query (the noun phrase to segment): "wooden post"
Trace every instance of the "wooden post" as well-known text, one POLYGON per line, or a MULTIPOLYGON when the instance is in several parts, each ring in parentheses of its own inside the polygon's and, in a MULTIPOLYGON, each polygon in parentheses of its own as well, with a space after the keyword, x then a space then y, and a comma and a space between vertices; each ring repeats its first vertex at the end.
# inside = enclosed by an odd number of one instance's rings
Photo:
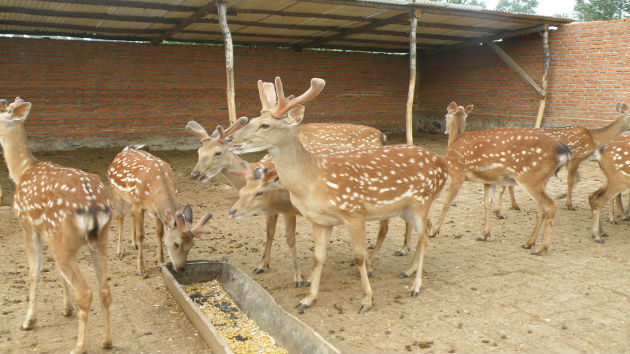
POLYGON ((422 13, 418 10, 410 10, 410 51, 409 55, 410 61, 410 77, 406 110, 406 134, 407 144, 413 145, 413 104, 416 81, 416 58, 417 54, 416 45, 416 33, 418 18, 422 13))
POLYGON ((543 89, 517 64, 513 59, 498 46, 490 40, 484 38, 483 42, 496 52, 499 57, 512 69, 518 73, 541 97, 545 96, 543 89))
POLYGON ((545 108, 546 104, 547 93, 548 81, 548 74, 550 63, 550 54, 548 42, 548 31, 549 30, 545 29, 542 34, 542 38, 544 59, 543 71, 542 84, 542 88, 544 95, 540 100, 539 104, 539 108, 535 125, 536 128, 540 128, 541 126, 545 108))
POLYGON ((233 47, 231 34, 227 22, 226 15, 227 9, 226 0, 217 0, 217 8, 219 17, 219 21, 224 41, 225 47, 226 68, 227 86, 227 96, 229 120, 230 124, 232 124, 236 121, 235 102, 234 80, 233 63, 234 62, 233 55, 233 47))

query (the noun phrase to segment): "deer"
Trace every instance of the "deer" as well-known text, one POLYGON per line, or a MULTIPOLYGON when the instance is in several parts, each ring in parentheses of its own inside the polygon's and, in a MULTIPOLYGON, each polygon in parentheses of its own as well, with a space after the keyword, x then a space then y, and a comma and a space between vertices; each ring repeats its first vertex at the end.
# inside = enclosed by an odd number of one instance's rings
POLYGON ((18 97, 9 105, 6 100, 0 100, 0 142, 4 150, 4 156, 10 176, 16 186, 13 206, 24 233, 24 240, 29 268, 29 297, 27 314, 21 326, 23 330, 32 330, 37 323, 36 310, 38 289, 42 265, 42 238, 47 241, 62 279, 63 316, 71 316, 73 311, 71 290, 77 303, 78 330, 77 341, 72 353, 86 353, 87 322, 93 294, 79 269, 77 253, 84 246, 88 247, 97 278, 103 316, 103 331, 101 344, 102 348, 113 348, 110 324, 110 306, 112 299, 107 273, 107 248, 108 230, 111 214, 111 201, 98 175, 35 159, 28 148, 24 125, 31 108, 31 102, 25 102, 18 97))
MULTIPOLYGON (((567 192, 565 204, 568 210, 575 210, 572 201, 572 196, 575 185, 579 179, 579 165, 588 158, 598 149, 607 144, 609 141, 623 132, 630 129, 630 107, 627 103, 618 102, 616 106, 616 112, 621 116, 603 128, 591 129, 579 126, 551 128, 543 128, 542 131, 557 138, 569 147, 572 153, 570 161, 567 166, 567 192)), ((504 187, 499 190, 499 195, 495 205, 494 212, 496 216, 501 217, 500 208, 504 187)), ((509 190, 511 198, 511 209, 519 210, 518 206, 514 198, 513 186, 509 190)))
MULTIPOLYGON (((615 198, 610 201, 609 218, 609 222, 612 224, 618 224, 615 218, 615 205, 619 210, 620 214, 624 217, 623 220, 626 221, 630 220, 630 210, 625 210, 622 199, 622 193, 619 193, 615 198)), ((629 206, 630 204, 630 192, 629 194, 629 206)))
MULTIPOLYGON (((314 267, 311 275, 312 281, 308 295, 298 303, 298 309, 303 310, 311 306, 317 297, 329 238, 332 228, 337 225, 344 225, 348 230, 352 243, 354 260, 360 273, 363 292, 359 313, 367 312, 372 306, 372 291, 367 272, 365 220, 381 220, 400 216, 420 234, 410 268, 402 276, 416 275, 409 295, 418 297, 426 248, 429 223, 427 216, 431 205, 446 183, 447 173, 446 163, 437 155, 418 146, 408 145, 395 145, 339 151, 326 154, 312 154, 301 144, 294 128, 301 123, 304 116, 304 104, 315 98, 324 89, 325 81, 319 78, 313 78, 309 89, 299 96, 290 100, 285 98, 280 77, 275 77, 275 87, 277 100, 273 106, 265 108, 259 116, 250 120, 234 133, 230 142, 232 152, 239 154, 267 150, 272 157, 279 179, 289 192, 292 204, 312 223, 314 243, 314 267)), ((263 82, 258 80, 259 92, 264 93, 263 82)))
POLYGON ((492 199, 496 185, 517 184, 523 187, 535 200, 539 210, 536 223, 530 236, 522 248, 530 249, 536 242, 539 232, 542 226, 542 241, 540 247, 531 252, 535 255, 541 255, 547 251, 550 245, 550 235, 557 207, 555 203, 545 191, 547 180, 563 166, 567 164, 571 157, 571 151, 564 143, 538 129, 532 128, 497 128, 486 130, 463 132, 459 123, 472 111, 473 106, 462 107, 452 102, 448 105, 446 117, 449 140, 446 155, 449 179, 448 192, 435 227, 432 231, 432 237, 437 236, 450 205, 464 182, 469 181, 484 184, 484 204, 485 216, 483 232, 476 240, 485 241, 490 235, 490 219, 492 199))
POLYGON ((137 263, 137 274, 144 277, 146 273, 144 266, 143 245, 145 236, 144 227, 144 212, 155 219, 158 242, 157 265, 164 263, 163 246, 164 243, 176 273, 185 268, 188 253, 193 247, 195 238, 210 233, 203 227, 212 216, 210 212, 201 217, 195 226, 191 228, 193 216, 191 205, 187 205, 179 212, 176 200, 176 190, 174 174, 169 164, 165 161, 145 151, 141 150, 142 146, 133 145, 124 148, 114 159, 107 170, 108 179, 112 188, 113 199, 118 223, 118 233, 117 254, 119 258, 124 258, 124 249, 122 245, 123 223, 128 209, 132 215, 133 221, 132 248, 138 248, 137 263))
POLYGON ((603 237, 608 236, 601 227, 600 216, 600 211, 603 205, 623 191, 630 185, 630 135, 625 134, 612 139, 608 144, 597 151, 595 157, 598 161, 600 166, 606 177, 606 181, 604 185, 598 189, 589 196, 589 203, 593 218, 592 236, 595 241, 599 243, 604 243, 603 237))

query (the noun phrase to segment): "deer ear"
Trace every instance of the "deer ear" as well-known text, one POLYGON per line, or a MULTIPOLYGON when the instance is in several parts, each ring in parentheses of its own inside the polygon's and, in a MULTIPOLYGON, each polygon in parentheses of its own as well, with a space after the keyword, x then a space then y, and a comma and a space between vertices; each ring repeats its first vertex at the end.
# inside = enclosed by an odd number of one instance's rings
POLYGON ((303 119, 305 111, 305 107, 302 105, 296 105, 296 106, 290 109, 287 116, 284 120, 287 124, 292 125, 297 125, 301 123, 303 119))
POLYGON ((450 113, 454 113, 452 112, 456 111, 457 107, 456 101, 455 103, 454 101, 450 103, 447 108, 447 112, 450 113))
POLYGON ((164 223, 167 228, 172 229, 175 227, 175 223, 176 223, 175 217, 170 209, 167 209, 164 215, 164 223))
POLYGON ((618 102, 616 107, 616 111, 621 114, 624 114, 629 112, 630 111, 630 107, 627 103, 619 102, 618 102))
POLYGON ((467 115, 473 110, 474 106, 473 105, 469 105, 465 107, 465 112, 467 115))
POLYGON ((31 107, 31 103, 29 102, 24 102, 20 100, 16 99, 16 101, 9 106, 13 106, 11 117, 12 120, 17 120, 24 121, 28 115, 30 111, 31 107))
POLYGON ((183 211, 184 218, 186 222, 191 223, 192 223, 193 217, 193 212, 191 206, 187 204, 184 208, 183 211))

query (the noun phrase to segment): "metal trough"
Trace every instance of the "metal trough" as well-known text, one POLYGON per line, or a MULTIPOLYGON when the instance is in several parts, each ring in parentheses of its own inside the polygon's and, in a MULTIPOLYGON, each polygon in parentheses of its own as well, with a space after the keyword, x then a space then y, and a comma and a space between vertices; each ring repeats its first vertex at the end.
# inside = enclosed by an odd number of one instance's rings
POLYGON ((340 353, 336 348, 307 325, 280 307, 270 294, 243 272, 236 268, 224 262, 210 261, 189 261, 186 266, 184 272, 175 273, 170 263, 160 265, 159 269, 167 287, 184 312, 214 353, 233 353, 225 341, 200 309, 189 297, 184 291, 181 285, 211 281, 217 279, 239 308, 257 323, 259 327, 273 336, 277 344, 287 349, 288 353, 340 353))

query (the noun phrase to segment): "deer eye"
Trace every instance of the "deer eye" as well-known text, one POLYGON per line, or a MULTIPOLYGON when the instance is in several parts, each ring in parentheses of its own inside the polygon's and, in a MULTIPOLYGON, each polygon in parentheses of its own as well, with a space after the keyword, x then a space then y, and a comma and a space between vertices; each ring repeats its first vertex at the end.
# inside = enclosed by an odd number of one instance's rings
POLYGON ((219 156, 223 153, 221 151, 217 151, 216 153, 215 151, 215 156, 219 156))
POLYGON ((270 127, 268 124, 261 124, 259 128, 264 129, 266 129, 270 127))
POLYGON ((256 193, 256 197, 262 196, 264 192, 261 191, 256 193))
POLYGON ((174 244, 175 248, 179 248, 180 245, 176 242, 174 244))

